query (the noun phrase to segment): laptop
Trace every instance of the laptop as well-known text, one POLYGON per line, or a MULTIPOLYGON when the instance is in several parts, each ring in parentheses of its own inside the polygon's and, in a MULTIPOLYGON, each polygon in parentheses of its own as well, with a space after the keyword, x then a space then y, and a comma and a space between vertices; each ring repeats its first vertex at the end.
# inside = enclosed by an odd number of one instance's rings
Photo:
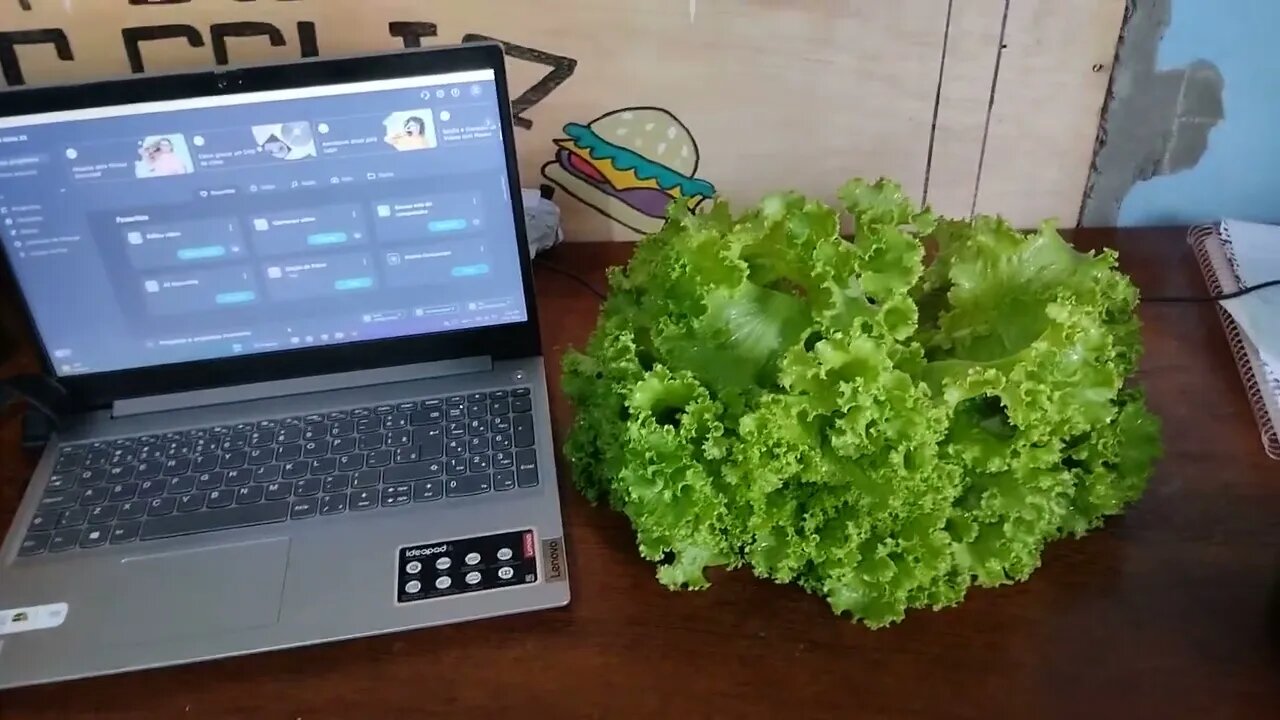
POLYGON ((570 601, 548 403, 501 47, 480 45, 12 92, 0 107, 0 229, 4 258, 44 356, 46 373, 66 392, 57 434, 47 446, 0 550, 0 688, 203 660, 560 606, 570 601))

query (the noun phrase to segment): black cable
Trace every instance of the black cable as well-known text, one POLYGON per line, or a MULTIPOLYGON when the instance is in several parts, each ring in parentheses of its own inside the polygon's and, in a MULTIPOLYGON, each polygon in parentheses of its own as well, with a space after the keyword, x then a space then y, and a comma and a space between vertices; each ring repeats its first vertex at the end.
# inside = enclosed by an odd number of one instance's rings
POLYGON ((15 378, 8 380, 0 380, 0 407, 7 407, 11 400, 15 397, 24 401, 33 409, 39 412, 47 418, 54 427, 58 427, 59 423, 58 414, 54 411, 52 402, 48 399, 40 397, 42 393, 36 388, 41 381, 33 377, 28 376, 15 378))
POLYGON ((572 280, 586 289, 603 302, 607 298, 606 294, 598 289, 591 283, 585 279, 569 270, 564 268, 549 261, 544 258, 537 258, 537 263, 541 266, 549 270, 572 280))
POLYGON ((1280 286, 1280 279, 1263 282, 1257 285, 1224 294, 1208 296, 1180 296, 1158 297, 1141 297, 1142 302, 1163 303, 1190 303, 1215 302, 1234 299, 1246 296, 1261 290, 1273 287, 1280 286))

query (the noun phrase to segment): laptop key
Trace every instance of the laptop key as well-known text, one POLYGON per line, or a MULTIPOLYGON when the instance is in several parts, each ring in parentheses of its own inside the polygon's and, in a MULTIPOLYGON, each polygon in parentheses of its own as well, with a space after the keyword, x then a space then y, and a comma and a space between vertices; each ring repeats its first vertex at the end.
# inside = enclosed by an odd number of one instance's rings
POLYGON ((125 482, 133 478, 136 469, 134 465, 124 465, 110 468, 107 472, 106 482, 114 484, 125 482))
POLYGON ((377 468, 384 467, 391 464, 392 456, 392 451, 387 449, 383 449, 370 452, 366 458, 366 467, 371 468, 377 468))
POLYGON ((384 480, 388 483, 397 483, 410 482, 441 477, 443 473, 443 464, 438 460, 432 460, 390 467, 383 474, 384 480))
POLYGON ((354 453, 342 456, 338 459, 337 470, 344 472, 353 472, 363 468, 365 461, 365 457, 364 453, 354 453))
POLYGON ((422 409, 443 408, 445 404, 443 398, 433 398, 429 399, 421 400, 420 406, 422 409))
POLYGON ((71 489, 75 486, 76 480, 76 476, 69 473, 57 473, 51 475, 46 487, 46 492, 59 492, 71 489))
POLYGON ((382 507, 394 507, 409 504, 412 500, 412 495, 413 487, 409 484, 397 484, 383 487, 381 491, 380 503, 382 507))
POLYGON ((328 436, 329 428, 329 424, 325 422, 320 422, 307 425, 303 433, 302 439, 309 442, 323 439, 328 436))
POLYGON ((349 416, 348 411, 343 410, 342 410, 328 412, 325 420, 333 422, 346 420, 349 416))
POLYGON ((514 464, 514 455, 508 451, 499 451, 492 454, 492 464, 494 469, 503 470, 512 468, 514 464))
POLYGON ((243 467, 247 459, 247 453, 243 450, 237 450, 229 452, 224 452, 220 458, 219 467, 222 469, 233 469, 243 467))
POLYGON ((304 416, 302 420, 304 424, 308 425, 320 423, 324 422, 324 414, 310 414, 305 416, 304 416))
POLYGON ((248 505, 262 502, 264 495, 264 491, 262 486, 253 485, 240 488, 236 491, 236 505, 248 505))
POLYGON ((526 387, 516 388, 511 391, 511 395, 514 397, 526 397, 530 395, 530 389, 526 387))
POLYGON ((106 465, 110 457, 110 450, 105 449, 93 450, 85 454, 83 466, 87 468, 100 467, 106 465))
MULTIPOLYGON (((376 487, 382 482, 382 471, 375 469, 369 469, 357 472, 350 476, 350 481, 353 487, 357 489, 364 489, 376 487)), ((346 478, 346 474, 335 476, 346 478)), ((331 492, 327 488, 325 492, 331 492)))
POLYGON ((508 469, 504 470, 498 470, 493 473, 494 491, 509 491, 516 487, 515 471, 508 469))
POLYGON ((467 463, 465 457, 449 458, 446 462, 446 474, 453 477, 465 475, 467 472, 467 463))
POLYGON ((377 490, 367 489, 362 490, 354 490, 349 495, 349 509, 356 511, 368 510, 378 506, 379 502, 379 496, 377 490))
POLYGON ((290 462, 298 460, 302 457, 302 446, 299 442, 276 447, 275 462, 280 463, 290 462))
POLYGON ((312 461, 310 473, 313 476, 321 476, 333 473, 337 470, 337 458, 333 457, 322 457, 312 461))
POLYGON ((77 527, 84 524, 87 520, 89 510, 82 508, 74 508, 65 511, 60 514, 57 524, 57 528, 73 527, 77 527))
POLYGON ((514 439, 514 443, 517 448, 528 448, 533 446, 534 442, 534 435, 532 415, 528 413, 514 415, 514 430, 513 435, 514 439))
MULTIPOLYGON (((351 487, 351 476, 346 473, 339 473, 336 475, 330 475, 324 479, 324 484, 320 487, 326 492, 347 492, 351 487)), ((363 487, 374 487, 377 483, 372 486, 366 482, 363 487)))
POLYGON ((403 447, 397 448, 394 454, 394 464, 403 464, 416 462, 420 460, 420 451, 417 445, 411 445, 403 447))
POLYGON ((227 472, 216 470, 209 472, 205 472, 196 476, 196 489, 202 491, 207 491, 221 488, 226 476, 227 472))
POLYGON ((419 481, 413 484, 413 502, 429 502, 439 500, 443 498, 443 485, 441 480, 437 479, 419 481))
POLYGON ((106 486, 96 486, 85 489, 81 495, 80 500, 80 505, 87 506, 99 505, 107 501, 110 491, 110 487, 106 486))
POLYGON ((445 418, 447 422, 460 422, 465 420, 465 407, 455 407, 451 406, 446 409, 445 418))
POLYGON ((135 459, 139 462, 143 462, 160 460, 164 458, 164 450, 162 445, 154 444, 138 448, 135 459))
POLYGON ((509 433, 501 433, 503 434, 494 435, 491 439, 491 448, 496 451, 505 450, 510 450, 513 446, 513 436, 509 433))
POLYGON ((462 497, 478 495, 490 492, 492 488, 492 480, 490 474, 484 473, 451 478, 446 481, 446 496, 451 497, 462 497))
POLYGON ((303 423, 302 418, 294 416, 285 418, 280 421, 280 428, 300 427, 303 423))
MULTIPOLYGON (((140 539, 144 541, 281 522, 287 519, 290 511, 290 504, 287 500, 238 506, 224 509, 149 519, 144 522, 140 534, 140 539)), ((262 489, 252 487, 243 489, 262 489)))
POLYGON ((192 475, 185 475, 170 479, 166 489, 166 493, 172 495, 183 495, 195 491, 196 481, 196 476, 192 475))
POLYGON ((350 417, 353 419, 361 419, 370 417, 372 414, 372 409, 366 407, 364 408, 355 408, 350 411, 350 417))
POLYGON ((279 445, 283 445, 301 442, 303 430, 299 427, 284 427, 276 433, 275 442, 279 445))
POLYGON ((414 427, 424 426, 432 423, 432 411, 438 414, 434 417, 442 417, 438 411, 417 410, 410 414, 410 425, 414 427))
POLYGON ((467 444, 467 454, 476 454, 487 453, 490 449, 490 442, 488 437, 483 436, 470 438, 467 444))
POLYGON ((439 458, 444 456, 445 438, 444 428, 439 425, 415 430, 413 435, 414 443, 420 446, 421 455, 423 459, 439 458))
POLYGON ((311 464, 309 460, 301 460, 293 462, 286 463, 282 466, 281 479, 296 479, 304 477, 309 474, 311 464))
POLYGON ((253 471, 253 483, 260 484, 276 481, 280 479, 282 472, 282 466, 273 464, 256 467, 253 471))
POLYGON ((227 471, 223 485, 226 488, 233 488, 242 487, 252 482, 256 469, 241 468, 227 471))
POLYGON ((108 543, 109 533, 109 529, 101 527, 86 527, 82 532, 79 541, 79 547, 87 549, 99 547, 108 543))
POLYGON ((217 468, 220 460, 219 453, 205 453, 196 457, 191 466, 191 472, 198 473, 208 472, 217 468))
POLYGON ((18 555, 21 557, 38 555, 44 553, 47 549, 50 543, 52 536, 52 532, 33 532, 27 534, 24 538, 19 547, 18 555))
POLYGON ((395 413, 383 418, 382 427, 385 430, 399 430, 408 427, 409 416, 405 413, 395 413))
POLYGON ((410 412, 417 408, 417 401, 405 401, 397 404, 397 411, 404 413, 410 412))
POLYGON ((496 390, 488 392, 488 398, 492 401, 507 399, 510 395, 509 391, 505 390, 496 390))
POLYGON ((358 439, 355 437, 348 436, 335 439, 331 442, 330 454, 335 455, 344 455, 356 451, 358 439))
POLYGON ((132 482, 128 482, 112 486, 108 496, 108 502, 115 503, 124 502, 135 498, 140 484, 132 482))
POLYGON ((28 532, 37 531, 43 531, 52 530, 56 525, 60 512, 55 510, 38 511, 34 516, 28 528, 28 532))
POLYGON ((362 435, 379 432, 381 431, 381 419, 371 417, 362 419, 357 422, 356 429, 357 434, 362 435))
POLYGON ((295 520, 310 518, 317 516, 319 505, 319 501, 314 498, 295 500, 292 504, 290 510, 290 519, 295 520))
POLYGON ((460 439, 454 439, 445 444, 445 456, 450 458, 462 456, 466 454, 466 443, 460 439))
POLYGON ((80 454, 64 455, 58 459, 54 468, 54 472, 65 472, 75 470, 81 467, 83 460, 83 455, 80 454))
POLYGON ((272 419, 259 420, 256 426, 258 430, 276 430, 280 425, 279 421, 272 419))
POLYGON ((77 484, 82 487, 86 487, 100 484, 106 481, 108 474, 107 468, 97 468, 81 471, 77 477, 77 484))
POLYGON ((384 442, 384 434, 380 431, 360 435, 357 446, 359 451, 369 451, 378 449, 382 447, 384 442))
POLYGON ((128 521, 126 522, 119 522, 112 527, 109 540, 110 544, 125 544, 137 540, 142 524, 140 521, 128 521))
POLYGON ((532 449, 524 449, 516 451, 516 472, 518 485, 523 488, 534 487, 539 484, 537 468, 536 452, 532 449))
POLYGON ((327 439, 320 439, 307 442, 303 444, 303 458, 315 458, 322 457, 328 454, 330 444, 327 439))
POLYGON ((482 418, 487 416, 487 403, 483 402, 477 402, 467 406, 467 417, 470 419, 482 418))
POLYGON ((466 403, 466 397, 463 395, 453 395, 446 398, 446 405, 451 406, 464 406, 466 403))
POLYGON ((225 508, 231 506, 234 501, 235 491, 230 489, 222 489, 210 491, 206 500, 206 508, 213 509, 225 508))
POLYGON ((80 528, 69 528, 55 531, 52 536, 47 550, 52 553, 70 550, 76 547, 79 541, 81 532, 80 528))
POLYGON ((203 492, 196 492, 179 498, 177 506, 177 512, 182 513, 194 512, 202 509, 207 499, 207 493, 203 492))
POLYGON ((258 430, 249 434, 248 439, 248 446, 251 448, 261 448, 269 446, 274 443, 274 433, 264 430, 258 430))
POLYGON ((317 495, 321 492, 322 486, 322 478, 311 477, 299 480, 294 483, 294 497, 305 497, 317 495))
POLYGON ((97 525, 108 524, 114 521, 118 510, 118 505, 100 505, 89 510, 87 521, 89 525, 97 525))
POLYGON ((146 502, 142 500, 134 500, 123 503, 119 507, 116 518, 116 522, 139 519, 145 514, 146 508, 146 502))
POLYGON ((60 510, 69 508, 75 506, 78 500, 79 492, 74 490, 57 493, 48 493, 41 498, 38 509, 43 510, 60 510))
POLYGON ((488 434, 488 423, 483 419, 472 419, 467 422, 467 432, 468 436, 480 436, 488 434))
POLYGON ((271 463, 274 459, 275 452, 273 447, 265 447, 261 448, 254 448, 248 451, 247 462, 247 466, 254 467, 265 465, 271 463))
POLYGON ((489 414, 492 416, 504 416, 510 414, 511 410, 511 405, 509 401, 505 399, 493 400, 489 402, 489 414))
POLYGON ((136 496, 139 499, 149 499, 163 495, 167 487, 167 480, 161 479, 154 479, 141 482, 136 496))
POLYGON ((140 461, 136 468, 133 479, 138 480, 145 480, 159 477, 163 469, 163 461, 159 460, 140 461))
POLYGON ((410 444, 412 437, 412 432, 406 429, 389 430, 386 435, 386 447, 391 448, 400 447, 410 444))
POLYGON ((177 500, 175 497, 156 497, 149 501, 147 505, 147 516, 154 517, 169 515, 176 510, 177 500))
POLYGON ((487 398, 487 394, 484 392, 475 392, 467 395, 466 400, 469 403, 473 403, 484 402, 487 398))
POLYGON ((527 397, 517 397, 512 399, 512 409, 514 413, 529 413, 532 409, 531 399, 527 397))
POLYGON ((462 422, 451 422, 446 425, 445 432, 445 437, 452 439, 461 438, 466 436, 466 425, 462 422))
POLYGON ((330 429, 330 436, 337 438, 347 437, 355 434, 356 422, 352 420, 344 420, 333 423, 330 429))
POLYGON ((481 454, 479 455, 471 455, 468 459, 468 473, 486 473, 491 470, 490 460, 487 455, 481 454))
POLYGON ((512 432, 512 422, 509 416, 503 416, 491 418, 490 423, 490 432, 496 434, 512 432))
POLYGON ((267 501, 283 500, 293 496, 293 482, 289 481, 281 481, 283 482, 272 483, 265 486, 265 492, 264 496, 267 501))
POLYGON ((348 504, 348 497, 346 493, 339 493, 323 496, 320 500, 320 515, 329 515, 340 514, 346 512, 348 504))

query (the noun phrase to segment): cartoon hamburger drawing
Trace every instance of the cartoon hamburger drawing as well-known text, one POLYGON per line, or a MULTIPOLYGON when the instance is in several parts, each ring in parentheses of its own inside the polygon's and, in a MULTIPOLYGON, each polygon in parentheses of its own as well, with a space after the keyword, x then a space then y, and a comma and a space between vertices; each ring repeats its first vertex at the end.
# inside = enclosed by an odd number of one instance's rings
POLYGON ((668 206, 673 202, 682 203, 692 211, 715 195, 715 185, 695 177, 699 162, 698 146, 688 128, 669 112, 658 107, 630 107, 605 114, 586 125, 570 123, 562 128, 567 138, 557 140, 557 157, 542 168, 543 176, 575 198, 634 231, 644 234, 659 231, 665 222, 668 206))

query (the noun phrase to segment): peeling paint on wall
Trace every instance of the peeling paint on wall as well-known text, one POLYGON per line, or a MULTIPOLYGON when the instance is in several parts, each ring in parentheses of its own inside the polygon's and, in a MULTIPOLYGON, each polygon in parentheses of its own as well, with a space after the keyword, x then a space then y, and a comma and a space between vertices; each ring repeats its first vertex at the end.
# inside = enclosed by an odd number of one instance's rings
POLYGON ((1202 59, 1178 69, 1157 70, 1158 49, 1172 18, 1171 0, 1129 0, 1106 110, 1100 130, 1094 162, 1086 193, 1081 225, 1092 227, 1117 225, 1122 202, 1137 183, 1191 169, 1205 156, 1211 132, 1225 117, 1223 98, 1225 80, 1215 64, 1202 59))

